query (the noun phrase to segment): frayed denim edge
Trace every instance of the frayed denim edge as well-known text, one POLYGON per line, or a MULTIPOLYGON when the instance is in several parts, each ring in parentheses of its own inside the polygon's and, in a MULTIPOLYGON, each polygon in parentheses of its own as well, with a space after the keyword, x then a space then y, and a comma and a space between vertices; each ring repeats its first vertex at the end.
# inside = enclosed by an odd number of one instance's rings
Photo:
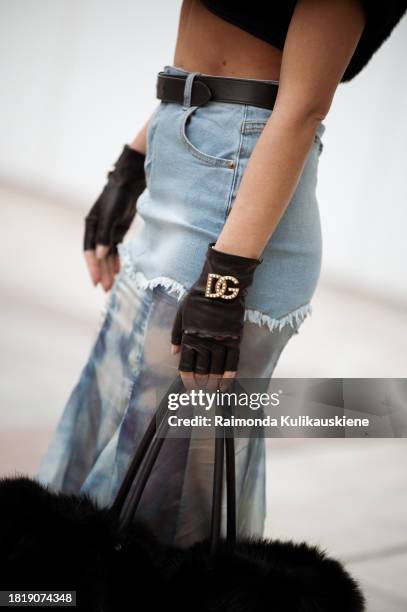
POLYGON ((265 325, 269 328, 270 331, 278 330, 280 331, 287 325, 291 326, 293 329, 297 329, 307 316, 312 314, 312 308, 311 304, 306 304, 291 312, 279 319, 272 318, 268 315, 256 310, 246 309, 244 319, 260 326, 265 325))
MULTIPOLYGON (((187 291, 183 285, 177 281, 168 277, 160 276, 148 280, 142 272, 135 270, 129 254, 124 245, 119 245, 119 250, 122 266, 127 275, 135 281, 138 288, 143 289, 153 289, 158 286, 163 287, 168 294, 173 295, 180 301, 187 291)), ((306 317, 312 314, 312 305, 308 303, 288 313, 284 316, 278 319, 273 318, 268 315, 257 310, 250 309, 246 309, 244 319, 259 326, 267 326, 271 332, 275 330, 281 331, 287 324, 294 329, 299 327, 306 317)))

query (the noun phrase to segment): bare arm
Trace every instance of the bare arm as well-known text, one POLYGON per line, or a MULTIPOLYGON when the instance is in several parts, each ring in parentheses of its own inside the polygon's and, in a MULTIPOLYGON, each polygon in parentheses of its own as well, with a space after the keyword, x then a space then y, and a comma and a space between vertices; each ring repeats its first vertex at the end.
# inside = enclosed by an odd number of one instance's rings
POLYGON ((129 145, 133 149, 145 155, 147 147, 146 144, 146 138, 148 126, 151 117, 150 117, 129 145))
POLYGON ((352 56, 364 27, 364 14, 358 0, 299 0, 292 18, 284 47, 279 90, 274 109, 254 149, 246 169, 233 207, 226 223, 216 243, 216 249, 229 253, 254 258, 259 257, 265 247, 285 210, 295 190, 314 137, 316 128, 329 110, 335 90, 352 56))

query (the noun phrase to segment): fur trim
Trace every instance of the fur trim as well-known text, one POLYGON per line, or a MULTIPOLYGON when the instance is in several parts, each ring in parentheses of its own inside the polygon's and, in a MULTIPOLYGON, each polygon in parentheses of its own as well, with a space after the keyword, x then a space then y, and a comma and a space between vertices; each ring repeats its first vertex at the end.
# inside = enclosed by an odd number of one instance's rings
POLYGON ((230 612, 364 612, 364 599, 356 583, 338 561, 330 558, 317 548, 300 543, 260 540, 243 540, 231 548, 223 541, 215 555, 209 555, 209 542, 201 542, 186 550, 162 548, 148 529, 137 520, 125 538, 119 538, 117 518, 109 508, 99 508, 85 495, 78 496, 52 492, 38 482, 26 477, 0 479, 0 567, 2 583, 12 590, 77 590, 77 609, 89 612, 111 612, 142 609, 147 608, 205 612, 219 610, 230 612))
POLYGON ((237 543, 231 550, 224 541, 214 556, 209 555, 209 542, 200 543, 185 551, 180 551, 174 555, 168 567, 167 581, 175 603, 176 593, 183 589, 183 598, 177 610, 184 612, 192 608, 197 611, 218 610, 225 612, 308 612, 362 612, 365 608, 363 596, 357 584, 338 561, 328 557, 316 547, 290 542, 259 540, 245 540, 237 543))
POLYGON ((91 612, 127 610, 128 601, 134 598, 135 580, 137 585, 137 598, 148 597, 149 589, 159 586, 159 574, 153 570, 159 557, 159 549, 154 537, 140 522, 135 523, 123 545, 119 548, 118 520, 109 508, 98 508, 87 495, 78 496, 53 492, 36 481, 26 477, 0 479, 0 567, 2 584, 13 590, 76 590, 77 609, 91 612))

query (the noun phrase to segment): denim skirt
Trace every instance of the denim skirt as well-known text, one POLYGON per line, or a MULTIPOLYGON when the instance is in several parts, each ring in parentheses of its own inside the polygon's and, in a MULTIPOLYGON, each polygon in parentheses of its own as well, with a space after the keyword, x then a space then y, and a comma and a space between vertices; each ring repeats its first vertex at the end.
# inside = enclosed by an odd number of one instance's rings
MULTIPOLYGON (((148 187, 138 200, 138 214, 141 221, 133 237, 120 247, 121 270, 106 301, 106 308, 88 359, 68 400, 49 446, 37 471, 36 478, 52 489, 69 493, 86 493, 103 507, 111 504, 137 446, 159 401, 177 374, 179 355, 170 354, 171 329, 179 301, 198 276, 208 244, 216 240, 231 208, 248 158, 272 110, 252 106, 213 102, 199 108, 190 106, 190 89, 195 73, 188 73, 184 105, 160 102, 149 124, 145 168, 148 187)), ((310 311, 310 301, 319 275, 321 244, 318 208, 315 193, 318 158, 322 148, 320 137, 325 128, 320 124, 295 194, 266 249, 253 286, 249 289, 238 375, 244 378, 270 378, 283 349, 310 311)), ((214 440, 200 436, 166 440, 142 497, 136 516, 151 527, 162 542, 185 547, 208 536, 210 531, 214 440)), ((266 456, 264 438, 236 438, 236 496, 237 528, 239 537, 262 536, 266 512, 266 456)), ((181 69, 167 65, 165 71, 172 74, 186 73, 181 69)))

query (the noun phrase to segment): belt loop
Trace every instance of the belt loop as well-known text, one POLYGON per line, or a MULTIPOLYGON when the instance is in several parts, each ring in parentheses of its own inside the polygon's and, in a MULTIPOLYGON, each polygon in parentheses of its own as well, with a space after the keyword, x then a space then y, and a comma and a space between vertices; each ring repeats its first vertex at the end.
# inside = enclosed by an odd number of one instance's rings
POLYGON ((201 74, 202 73, 196 72, 190 72, 187 76, 185 82, 184 91, 183 108, 185 109, 191 106, 191 101, 193 82, 195 77, 201 74))

